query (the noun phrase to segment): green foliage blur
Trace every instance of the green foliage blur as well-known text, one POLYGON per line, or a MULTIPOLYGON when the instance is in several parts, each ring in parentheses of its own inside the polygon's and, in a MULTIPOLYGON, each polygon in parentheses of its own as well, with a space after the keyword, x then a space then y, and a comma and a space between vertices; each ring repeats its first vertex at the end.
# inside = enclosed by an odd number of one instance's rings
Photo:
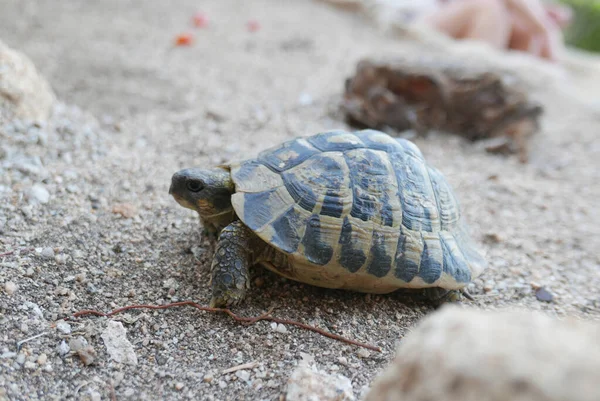
POLYGON ((596 52, 600 52, 600 1, 596 0, 560 0, 560 3, 570 6, 573 11, 573 20, 570 25, 565 31, 565 39, 566 43, 572 46, 589 51, 596 52))

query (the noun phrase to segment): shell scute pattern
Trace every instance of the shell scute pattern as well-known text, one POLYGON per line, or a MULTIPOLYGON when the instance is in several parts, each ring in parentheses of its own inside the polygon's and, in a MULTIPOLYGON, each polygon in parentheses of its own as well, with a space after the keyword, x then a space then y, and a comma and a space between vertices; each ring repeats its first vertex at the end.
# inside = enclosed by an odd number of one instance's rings
POLYGON ((418 275, 426 284, 431 284, 438 280, 442 273, 442 264, 443 258, 440 240, 437 236, 433 238, 424 238, 423 245, 423 249, 420 262, 418 275))
POLYGON ((258 155, 257 159, 274 172, 281 172, 299 165, 312 156, 321 152, 312 146, 306 139, 301 138, 288 141, 273 149, 268 149, 262 152, 258 155))
POLYGON ((394 226, 394 217, 402 214, 401 206, 396 194, 398 188, 390 162, 386 154, 382 152, 369 149, 352 150, 345 153, 345 158, 350 174, 350 182, 353 193, 353 203, 350 215, 363 221, 371 220, 385 226, 394 226))
MULTIPOLYGON (((292 257, 294 262, 307 270, 303 277, 310 277, 309 281, 324 283, 349 274, 380 280, 384 288, 391 279, 395 286, 428 286, 440 283, 450 287, 469 282, 475 270, 486 263, 458 228, 460 217, 456 200, 449 185, 440 173, 427 165, 419 149, 410 141, 393 138, 379 131, 365 130, 357 132, 333 131, 286 142, 278 147, 261 152, 257 159, 230 166, 237 192, 232 197, 232 203, 239 217, 267 243, 292 257)), ((362 279, 356 278, 352 285, 357 287, 362 279)))
POLYGON ((394 261, 394 276, 401 281, 408 283, 412 281, 416 277, 419 272, 419 262, 420 255, 411 249, 409 239, 407 235, 401 233, 399 236, 394 261))
POLYGON ((308 141, 316 148, 323 152, 341 151, 345 151, 353 149, 364 148, 365 146, 357 136, 351 133, 343 131, 330 131, 321 133, 308 138, 308 141))

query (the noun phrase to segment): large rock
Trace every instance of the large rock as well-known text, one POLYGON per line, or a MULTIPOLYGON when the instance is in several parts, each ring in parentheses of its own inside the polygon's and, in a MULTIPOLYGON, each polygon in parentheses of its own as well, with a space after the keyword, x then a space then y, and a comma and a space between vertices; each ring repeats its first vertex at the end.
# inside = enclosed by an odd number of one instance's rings
POLYGON ((403 341, 393 362, 373 383, 371 390, 366 397, 367 401, 389 401, 393 400, 412 401, 434 400, 439 401, 494 401, 498 400, 539 401, 600 401, 600 326, 573 319, 558 320, 538 313, 522 312, 488 312, 472 310, 463 310, 455 306, 447 306, 426 319, 403 341))
POLYGON ((0 40, 0 125, 9 119, 14 118, 36 121, 45 121, 49 116, 56 97, 47 81, 41 76, 32 62, 27 56, 10 48, 0 40))

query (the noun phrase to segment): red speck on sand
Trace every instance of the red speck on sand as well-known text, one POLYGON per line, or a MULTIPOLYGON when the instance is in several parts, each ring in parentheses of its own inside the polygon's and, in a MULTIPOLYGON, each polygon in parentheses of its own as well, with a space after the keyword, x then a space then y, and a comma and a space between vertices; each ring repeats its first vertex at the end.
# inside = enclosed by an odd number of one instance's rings
POLYGON ((193 37, 191 34, 187 33, 183 33, 176 36, 175 40, 175 44, 178 46, 187 46, 191 45, 193 41, 193 37))
POLYGON ((254 20, 251 20, 247 22, 247 30, 250 32, 255 32, 259 30, 260 30, 260 26, 259 22, 254 20))
POLYGON ((204 13, 198 12, 193 17, 193 23, 195 27, 202 28, 208 25, 208 18, 204 13))

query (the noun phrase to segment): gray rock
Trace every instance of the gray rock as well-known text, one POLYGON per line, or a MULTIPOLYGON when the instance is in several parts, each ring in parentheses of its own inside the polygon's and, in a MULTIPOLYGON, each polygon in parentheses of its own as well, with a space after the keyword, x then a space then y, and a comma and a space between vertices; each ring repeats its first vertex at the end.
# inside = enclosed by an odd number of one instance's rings
POLYGON ((58 322, 57 321, 56 326, 57 330, 66 335, 71 333, 71 325, 65 321, 62 320, 58 322))
POLYGON ((51 247, 47 247, 43 248, 40 254, 44 259, 54 259, 55 255, 54 249, 51 247))
POLYGON ((57 350, 60 356, 63 356, 69 353, 70 352, 70 348, 68 344, 64 340, 58 345, 57 350))
POLYGON ((117 362, 132 365, 137 365, 137 358, 133 346, 126 337, 126 331, 121 322, 113 321, 108 321, 105 329, 101 335, 110 357, 117 362))
POLYGON ((600 401, 600 325, 573 319, 556 320, 540 313, 526 312, 498 312, 467 310, 454 306, 445 306, 439 311, 424 319, 403 341, 392 364, 373 383, 365 401, 401 400, 405 401, 430 400, 443 401, 458 400, 467 401, 484 400, 489 401, 512 400, 542 401, 600 401))

